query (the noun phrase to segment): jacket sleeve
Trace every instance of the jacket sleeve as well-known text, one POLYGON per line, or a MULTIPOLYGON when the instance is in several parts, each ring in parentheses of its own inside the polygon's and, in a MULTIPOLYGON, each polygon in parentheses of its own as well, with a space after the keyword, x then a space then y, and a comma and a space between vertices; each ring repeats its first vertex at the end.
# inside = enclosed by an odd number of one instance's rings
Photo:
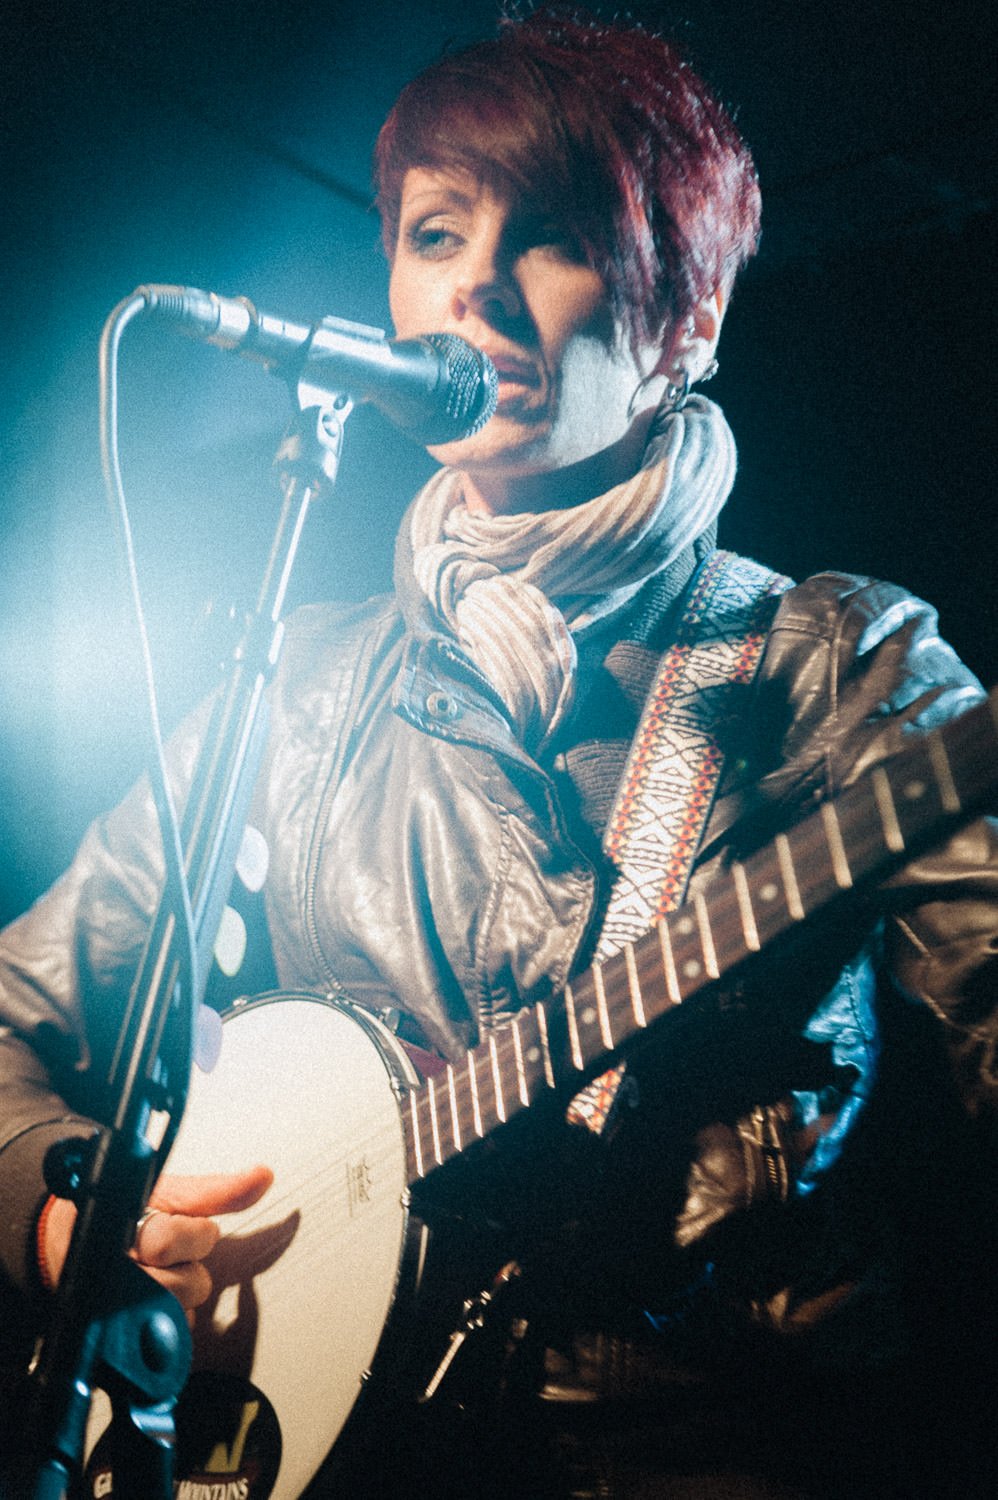
MULTIPOLYGON (((883 921, 883 967, 899 990, 938 1022, 938 1040, 949 1058, 967 1115, 998 1129, 998 820, 982 816, 930 851, 909 862, 879 890, 875 904, 883 921)), ((834 795, 879 761, 903 749, 913 734, 924 732, 966 710, 983 697, 983 688, 938 634, 936 614, 928 605, 893 586, 856 580, 822 633, 827 639, 827 687, 793 725, 787 760, 815 798, 834 795)), ((786 619, 786 631, 806 640, 805 619, 820 617, 807 594, 820 595, 821 578, 792 592, 805 596, 786 619)), ((777 655, 802 655, 790 640, 776 642, 777 655)))
MULTIPOLYGON (((885 1216, 914 1225, 911 1204, 935 1199, 934 1217, 984 1221, 998 1183, 998 823, 983 816, 905 866, 873 893, 842 938, 845 964, 830 992, 804 982, 817 941, 812 939, 791 965, 764 970, 763 982, 776 995, 793 986, 812 1007, 803 1036, 825 1046, 846 1091, 800 1084, 788 1070, 784 1097, 761 1096, 755 1110, 700 1130, 677 1228, 678 1244, 711 1246, 727 1235, 736 1265, 759 1207, 782 1244, 796 1246, 784 1265, 791 1283, 760 1307, 763 1317, 791 1327, 826 1314, 829 1290, 813 1267, 847 1278, 861 1272, 863 1249, 882 1233, 885 1216), (786 1203, 785 1232, 773 1214, 774 1199, 786 1203), (837 1251, 834 1240, 844 1225, 848 1231, 837 1251)), ((825 574, 791 590, 780 604, 757 681, 746 775, 727 787, 704 858, 707 874, 759 845, 923 732, 980 701, 982 687, 938 635, 935 612, 894 586, 825 574)))
MULTIPOLYGON (((90 1132, 103 1113, 100 1091, 120 1021, 122 1003, 160 893, 163 871, 160 840, 149 785, 143 779, 115 811, 91 825, 70 868, 35 905, 0 934, 0 1205, 0 1277, 29 1292, 33 1284, 33 1226, 45 1192, 42 1166, 47 1148, 69 1134, 90 1132)), ((183 806, 208 705, 175 735, 168 753, 174 797, 183 806)))

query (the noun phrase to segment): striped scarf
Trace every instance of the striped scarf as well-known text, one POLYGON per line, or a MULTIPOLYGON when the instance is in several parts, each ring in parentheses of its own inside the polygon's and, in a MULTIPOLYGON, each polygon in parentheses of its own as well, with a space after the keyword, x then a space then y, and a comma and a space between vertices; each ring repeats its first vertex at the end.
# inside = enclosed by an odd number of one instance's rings
POLYGON ((640 470, 630 479, 587 502, 565 510, 492 516, 471 515, 464 504, 460 473, 441 469, 417 495, 403 524, 409 528, 414 579, 435 617, 455 638, 500 694, 521 743, 535 755, 552 739, 572 707, 577 656, 573 635, 624 606, 650 577, 664 569, 715 520, 733 484, 736 462, 734 439, 719 406, 696 394, 678 412, 661 409, 653 423, 640 470))

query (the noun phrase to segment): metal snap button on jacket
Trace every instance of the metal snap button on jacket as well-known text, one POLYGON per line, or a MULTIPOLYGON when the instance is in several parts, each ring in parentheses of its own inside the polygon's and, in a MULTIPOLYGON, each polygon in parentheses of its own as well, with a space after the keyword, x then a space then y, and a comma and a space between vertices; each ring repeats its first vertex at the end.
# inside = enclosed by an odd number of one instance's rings
POLYGON ((440 721, 446 722, 456 720, 460 715, 460 707, 454 697, 442 691, 436 690, 427 695, 426 707, 429 714, 434 718, 440 721))

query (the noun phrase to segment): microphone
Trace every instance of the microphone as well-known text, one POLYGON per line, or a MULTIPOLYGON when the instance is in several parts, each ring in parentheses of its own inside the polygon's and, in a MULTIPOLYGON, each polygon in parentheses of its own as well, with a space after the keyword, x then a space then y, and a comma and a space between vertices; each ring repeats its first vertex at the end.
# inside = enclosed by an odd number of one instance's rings
POLYGON ((392 423, 424 446, 442 444, 473 435, 491 418, 497 406, 498 376, 488 356, 454 334, 437 333, 406 340, 389 340, 383 330, 328 316, 312 326, 261 312, 246 297, 231 298, 185 286, 144 285, 135 289, 149 311, 175 322, 184 333, 258 361, 274 371, 292 374, 323 393, 340 394, 375 405, 392 423))

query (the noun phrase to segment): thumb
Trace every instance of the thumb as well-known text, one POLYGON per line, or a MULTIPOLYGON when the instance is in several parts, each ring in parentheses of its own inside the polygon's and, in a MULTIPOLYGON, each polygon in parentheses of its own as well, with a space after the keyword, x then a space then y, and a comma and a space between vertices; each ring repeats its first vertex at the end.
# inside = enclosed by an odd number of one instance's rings
POLYGON ((206 1216, 237 1211, 250 1207, 260 1199, 273 1182, 273 1171, 265 1165, 256 1165, 240 1172, 223 1174, 183 1175, 166 1173, 161 1176, 149 1200, 149 1206, 166 1212, 197 1216, 206 1216))

